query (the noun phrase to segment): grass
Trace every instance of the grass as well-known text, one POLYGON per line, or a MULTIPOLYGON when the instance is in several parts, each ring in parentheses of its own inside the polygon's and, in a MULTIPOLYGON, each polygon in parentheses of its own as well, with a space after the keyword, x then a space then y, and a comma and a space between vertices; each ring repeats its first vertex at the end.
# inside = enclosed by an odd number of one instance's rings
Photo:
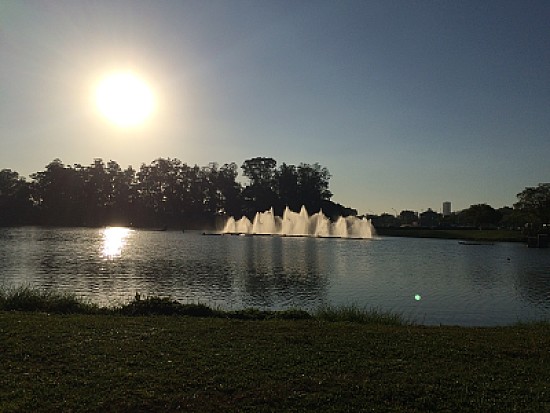
POLYGON ((73 294, 34 289, 26 286, 10 289, 0 289, 0 310, 9 311, 15 310, 18 311, 33 311, 57 313, 61 314, 78 313, 84 314, 89 313, 98 313, 103 311, 99 307, 82 299, 78 298, 73 294))
POLYGON ((363 324, 392 325, 396 326, 400 325, 409 324, 400 314, 381 311, 374 308, 370 309, 369 310, 352 305, 337 308, 331 307, 323 307, 317 310, 314 314, 314 318, 321 321, 338 322, 351 322, 363 324))
POLYGON ((42 313, 0 312, 0 412, 51 411, 69 412, 178 411, 285 411, 476 412, 549 412, 550 363, 547 350, 550 345, 550 327, 545 325, 482 329, 385 325, 274 319, 261 321, 216 318, 159 316, 83 315, 49 315, 42 313))
MULTIPOLYGON (((1 294, 0 327, 0 412, 133 412, 290 411, 467 412, 550 412, 550 323, 536 323, 494 328, 427 327, 403 323, 400 317, 390 322, 384 314, 353 307, 320 310, 313 315, 294 309, 279 314, 254 310, 226 313, 200 305, 184 306, 166 298, 135 299, 125 306, 106 310, 90 305, 86 311, 38 312, 6 311, 5 303, 12 302, 13 292, 1 294)), ((53 293, 36 294, 57 301, 53 293)), ((61 309, 78 308, 65 304, 61 309)))
POLYGON ((376 309, 361 308, 356 306, 347 306, 336 308, 324 307, 312 313, 299 309, 291 309, 276 311, 259 310, 252 308, 230 311, 211 308, 203 304, 183 304, 168 297, 150 297, 142 298, 138 293, 130 302, 114 307, 100 307, 92 303, 87 302, 73 294, 34 289, 27 286, 6 290, 0 289, 0 311, 43 312, 57 314, 81 314, 143 316, 159 315, 170 316, 187 316, 224 318, 246 320, 262 320, 277 319, 290 320, 313 319, 321 321, 344 321, 367 324, 371 323, 394 325, 408 324, 406 320, 398 314, 383 312, 376 309))

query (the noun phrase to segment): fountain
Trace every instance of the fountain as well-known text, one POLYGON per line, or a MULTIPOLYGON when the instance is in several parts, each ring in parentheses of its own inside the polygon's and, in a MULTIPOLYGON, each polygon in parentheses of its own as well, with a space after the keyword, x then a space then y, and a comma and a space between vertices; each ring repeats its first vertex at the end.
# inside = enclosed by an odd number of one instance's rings
POLYGON ((340 217, 333 223, 320 211, 310 216, 303 205, 299 213, 292 211, 286 206, 282 217, 275 216, 272 208, 264 212, 257 212, 252 222, 246 217, 236 220, 232 216, 228 219, 221 234, 240 235, 263 235, 305 237, 338 238, 347 238, 366 239, 371 238, 376 234, 370 221, 365 218, 361 219, 353 216, 340 217))

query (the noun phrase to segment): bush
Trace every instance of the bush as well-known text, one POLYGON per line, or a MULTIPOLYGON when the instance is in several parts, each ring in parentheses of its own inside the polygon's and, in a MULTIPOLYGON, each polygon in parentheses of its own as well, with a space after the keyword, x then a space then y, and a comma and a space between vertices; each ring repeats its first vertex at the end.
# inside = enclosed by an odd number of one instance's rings
POLYGON ((139 295, 136 295, 135 299, 126 305, 122 306, 118 311, 122 314, 127 315, 185 315, 201 317, 210 317, 215 315, 215 311, 202 304, 182 304, 167 297, 149 297, 145 299, 141 299, 139 295))

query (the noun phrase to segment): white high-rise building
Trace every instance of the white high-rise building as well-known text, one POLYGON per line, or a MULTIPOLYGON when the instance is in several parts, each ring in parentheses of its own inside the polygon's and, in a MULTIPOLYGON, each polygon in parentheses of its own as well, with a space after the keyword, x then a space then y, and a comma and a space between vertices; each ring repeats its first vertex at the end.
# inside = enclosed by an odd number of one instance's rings
POLYGON ((443 216, 450 216, 451 214, 451 202, 447 201, 445 202, 443 202, 443 216))

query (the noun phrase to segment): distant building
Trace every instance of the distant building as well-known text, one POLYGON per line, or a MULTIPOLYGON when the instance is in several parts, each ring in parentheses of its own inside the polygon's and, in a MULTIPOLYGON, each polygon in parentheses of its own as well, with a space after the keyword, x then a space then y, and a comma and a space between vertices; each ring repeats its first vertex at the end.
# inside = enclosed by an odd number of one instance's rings
POLYGON ((451 210, 451 202, 447 201, 445 202, 443 202, 443 211, 442 213, 444 217, 449 216, 450 216, 452 211, 451 210))
POLYGON ((430 209, 426 211, 421 213, 420 216, 420 226, 422 227, 426 227, 433 228, 438 226, 440 221, 440 214, 430 209))

